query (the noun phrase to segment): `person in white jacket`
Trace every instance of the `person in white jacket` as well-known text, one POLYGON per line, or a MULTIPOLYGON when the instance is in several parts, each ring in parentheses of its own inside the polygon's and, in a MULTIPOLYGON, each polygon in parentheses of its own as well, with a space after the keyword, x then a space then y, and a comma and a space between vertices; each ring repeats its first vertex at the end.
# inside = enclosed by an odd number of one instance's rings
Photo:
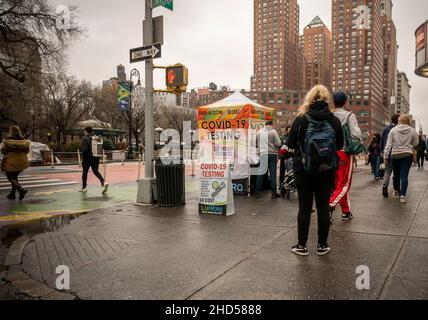
MULTIPOLYGON (((340 205, 342 212, 342 221, 348 221, 354 217, 351 211, 350 195, 349 194, 352 183, 353 172, 354 168, 354 156, 346 153, 345 151, 346 145, 344 149, 337 152, 339 159, 339 165, 336 176, 335 189, 330 199, 330 211, 332 214, 338 204, 340 205)), ((352 113, 344 109, 348 99, 346 95, 342 92, 338 92, 333 95, 335 107, 334 115, 341 121, 342 127, 349 121, 350 132, 353 138, 357 139, 361 139, 361 133, 356 116, 352 113)))
POLYGON ((402 115, 399 119, 399 125, 394 128, 390 131, 384 153, 385 155, 385 161, 390 161, 387 159, 392 158, 392 166, 394 174, 393 185, 394 183, 394 195, 396 196, 400 195, 400 200, 402 204, 407 202, 408 177, 413 160, 413 152, 419 141, 418 135, 415 129, 411 127, 411 118, 407 115, 402 115))
POLYGON ((272 195, 272 199, 277 199, 282 197, 277 193, 277 185, 276 180, 277 174, 278 152, 281 145, 281 141, 279 136, 277 132, 274 128, 274 121, 268 121, 263 129, 260 130, 257 135, 257 140, 259 148, 260 156, 260 163, 259 174, 257 178, 255 192, 255 198, 260 198, 260 194, 266 172, 269 171, 270 182, 272 195))

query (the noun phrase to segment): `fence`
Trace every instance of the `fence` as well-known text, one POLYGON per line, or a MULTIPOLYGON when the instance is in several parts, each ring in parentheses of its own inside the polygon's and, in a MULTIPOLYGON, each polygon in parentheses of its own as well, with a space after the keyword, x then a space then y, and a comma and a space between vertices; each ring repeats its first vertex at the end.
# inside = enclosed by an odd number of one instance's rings
MULTIPOLYGON (((45 163, 53 168, 56 166, 75 165, 81 167, 82 159, 82 154, 79 150, 75 152, 55 152, 53 150, 49 151, 42 151, 42 157, 45 163)), ((123 166, 127 160, 128 151, 124 152, 118 151, 107 151, 103 150, 103 155, 101 159, 101 162, 103 173, 104 178, 106 178, 108 173, 107 170, 107 165, 115 163, 122 163, 123 166)), ((137 182, 141 180, 141 176, 142 172, 141 167, 145 163, 144 154, 139 152, 135 152, 133 163, 138 162, 137 175, 137 182)), ((195 164, 197 163, 197 159, 194 157, 191 161, 191 155, 190 151, 184 151, 185 155, 184 153, 185 165, 192 165, 192 176, 195 176, 195 164)))

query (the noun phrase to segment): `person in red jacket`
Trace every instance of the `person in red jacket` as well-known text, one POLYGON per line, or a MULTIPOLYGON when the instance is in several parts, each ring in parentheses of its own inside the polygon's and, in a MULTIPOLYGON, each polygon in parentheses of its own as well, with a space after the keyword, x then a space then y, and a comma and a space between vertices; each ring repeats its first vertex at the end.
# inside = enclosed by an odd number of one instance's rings
MULTIPOLYGON (((340 205, 342 212, 342 221, 348 221, 353 218, 351 211, 350 197, 349 194, 352 183, 353 172, 354 168, 354 156, 346 153, 343 149, 337 152, 340 160, 335 182, 335 189, 330 199, 330 212, 333 213, 337 205, 340 205)), ((348 100, 346 95, 342 92, 337 92, 333 97, 335 108, 334 115, 341 121, 342 127, 349 121, 350 132, 353 138, 361 139, 361 133, 356 116, 345 110, 344 108, 348 100)))

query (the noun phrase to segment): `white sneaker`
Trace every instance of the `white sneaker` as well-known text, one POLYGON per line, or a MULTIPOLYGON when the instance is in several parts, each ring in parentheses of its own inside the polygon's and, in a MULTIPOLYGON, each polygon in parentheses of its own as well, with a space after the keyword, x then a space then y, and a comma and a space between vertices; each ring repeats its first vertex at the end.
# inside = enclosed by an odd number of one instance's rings
POLYGON ((87 193, 87 188, 83 188, 78 192, 83 193, 87 193))
POLYGON ((102 194, 107 194, 108 193, 109 185, 108 183, 104 183, 103 191, 102 194))
POLYGON ((400 202, 403 204, 407 203, 407 200, 405 196, 401 196, 400 198, 400 202))

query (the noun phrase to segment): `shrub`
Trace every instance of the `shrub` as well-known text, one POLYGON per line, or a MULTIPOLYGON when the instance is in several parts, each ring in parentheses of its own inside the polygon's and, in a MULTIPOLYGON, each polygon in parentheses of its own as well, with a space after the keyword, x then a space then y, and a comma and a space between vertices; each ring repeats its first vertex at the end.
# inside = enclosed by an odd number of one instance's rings
POLYGON ((80 147, 80 141, 75 141, 77 142, 73 142, 65 145, 64 148, 64 152, 77 152, 77 151, 80 147))
POLYGON ((103 146, 104 150, 109 151, 115 150, 115 146, 113 142, 109 140, 104 140, 103 142, 103 146))

